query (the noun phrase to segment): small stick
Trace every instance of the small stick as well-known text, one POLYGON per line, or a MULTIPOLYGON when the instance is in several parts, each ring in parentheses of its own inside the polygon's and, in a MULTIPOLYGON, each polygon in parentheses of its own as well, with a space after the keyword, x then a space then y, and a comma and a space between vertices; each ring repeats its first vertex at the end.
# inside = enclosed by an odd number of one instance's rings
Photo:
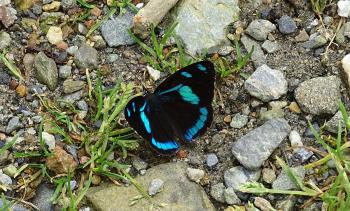
POLYGON ((146 5, 146 6, 139 10, 139 11, 134 17, 132 29, 134 34, 138 35, 140 38, 145 39, 149 34, 150 28, 159 24, 163 18, 168 12, 171 8, 173 8, 178 1, 179 0, 150 0, 146 5))

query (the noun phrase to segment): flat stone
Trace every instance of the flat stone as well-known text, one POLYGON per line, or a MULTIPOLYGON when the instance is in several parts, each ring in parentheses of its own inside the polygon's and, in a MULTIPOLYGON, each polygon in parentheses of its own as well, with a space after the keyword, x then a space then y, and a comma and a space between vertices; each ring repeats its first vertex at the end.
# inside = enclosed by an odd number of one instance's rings
POLYGON ((266 159, 268 159, 271 154, 279 145, 289 133, 291 129, 288 123, 285 119, 278 118, 270 120, 261 126, 251 131, 247 134, 240 138, 240 139, 233 143, 232 152, 241 164, 248 169, 257 169, 261 167, 266 159))
POLYGON ((44 141, 48 147, 49 150, 52 151, 54 150, 56 141, 54 136, 53 135, 46 132, 42 132, 42 137, 44 141))
POLYGON ((75 101, 79 101, 82 97, 83 93, 83 91, 81 90, 70 94, 68 94, 64 96, 63 97, 63 101, 67 103, 72 103, 70 104, 77 102, 75 101))
POLYGON ((274 24, 267 20, 261 19, 255 19, 249 24, 246 30, 246 33, 253 37, 253 38, 257 40, 262 41, 266 40, 268 34, 276 30, 276 26, 274 24))
POLYGON ((235 190, 233 191, 238 191, 240 186, 241 185, 247 182, 257 181, 260 178, 261 172, 260 170, 253 171, 243 168, 245 167, 240 166, 236 166, 229 169, 224 172, 224 179, 226 187, 231 187, 235 190))
POLYGON ((283 118, 284 116, 284 111, 282 109, 274 108, 272 109, 261 113, 260 116, 258 120, 258 124, 260 124, 260 125, 266 122, 267 121, 268 121, 275 118, 283 118))
POLYGON ((173 12, 173 18, 178 24, 175 29, 175 33, 182 41, 186 50, 192 55, 201 54, 207 51, 209 53, 217 52, 221 47, 230 43, 226 36, 227 31, 226 30, 229 25, 238 19, 240 10, 239 7, 238 0, 184 0, 179 2, 173 12), (194 31, 192 26, 196 26, 194 31))
POLYGON ((263 181, 269 184, 273 183, 276 179, 276 176, 275 171, 269 168, 264 168, 262 171, 262 177, 263 181))
POLYGON ((101 25, 101 32, 103 37, 108 45, 108 46, 112 47, 116 47, 122 45, 130 45, 135 43, 128 33, 128 28, 129 30, 132 26, 134 15, 134 14, 128 11, 123 15, 118 16, 113 18, 113 19, 106 21, 101 25))
POLYGON ((64 79, 68 78, 71 74, 72 70, 72 67, 68 65, 63 65, 65 66, 61 66, 59 69, 59 77, 64 79))
POLYGON ((287 81, 284 76, 284 75, 280 70, 272 69, 266 65, 263 65, 258 68, 255 71, 244 83, 244 87, 249 94, 265 102, 266 102, 280 98, 283 95, 287 93, 288 89, 288 85, 287 81))
POLYGON ((35 57, 34 61, 34 65, 36 70, 36 77, 39 82, 44 84, 48 86, 48 87, 51 91, 55 90, 56 86, 57 86, 58 72, 56 64, 53 59, 50 58, 46 56, 43 52, 39 52, 35 57))
POLYGON ((329 76, 327 77, 318 77, 311 79, 305 81, 300 84, 295 91, 295 97, 299 105, 304 112, 316 115, 325 114, 335 114, 338 109, 338 103, 341 98, 340 88, 341 82, 339 78, 335 76, 329 76))
POLYGON ((77 91, 80 90, 85 86, 85 82, 84 81, 68 79, 64 81, 63 86, 63 91, 65 94, 69 94, 77 91))
POLYGON ((3 185, 7 186, 12 185, 12 179, 7 175, 0 172, 0 184, 3 185))
POLYGON ((80 68, 88 68, 92 69, 97 67, 98 63, 98 54, 97 50, 93 48, 88 45, 84 44, 82 44, 76 53, 74 57, 74 61, 76 65, 80 68))
POLYGON ((275 41, 273 42, 269 40, 267 40, 262 44, 262 48, 268 53, 274 53, 278 51, 280 49, 280 45, 275 41))
MULTIPOLYGON (((273 189, 288 190, 295 190, 299 189, 297 185, 290 179, 286 173, 282 170, 282 172, 278 175, 277 179, 273 182, 272 187, 273 189)), ((303 166, 299 166, 291 168, 294 174, 303 180, 305 176, 305 170, 303 166)))
POLYGON ((217 156, 215 155, 217 154, 211 153, 207 155, 206 163, 208 167, 214 167, 219 161, 217 156))
POLYGON ((303 144, 300 134, 299 135, 298 131, 294 130, 292 130, 289 135, 289 140, 292 147, 299 147, 303 146, 303 144))
POLYGON ((300 42, 304 42, 309 40, 309 36, 305 29, 302 29, 299 33, 295 38, 295 41, 300 42))
MULTIPOLYGON (((182 210, 195 211, 199 210, 216 211, 202 187, 194 182, 189 181, 186 175, 186 170, 188 167, 184 162, 176 162, 174 163, 169 163, 158 165, 147 170, 145 176, 137 176, 135 179, 138 184, 146 190, 149 184, 153 179, 158 178, 164 181, 163 191, 152 197, 155 201, 164 203, 167 206, 162 207, 161 210, 170 211, 184 211, 182 210)), ((98 211, 115 210, 116 206, 120 210, 130 210, 130 199, 140 194, 138 190, 133 186, 119 186, 107 184, 105 185, 101 185, 97 187, 91 187, 87 192, 86 197, 94 209, 98 211)), ((143 199, 138 200, 136 204, 132 206, 132 210, 147 210, 152 206, 148 200, 143 198, 143 199)))
POLYGON ((312 34, 309 38, 309 40, 303 43, 302 46, 305 48, 311 49, 315 49, 323 46, 326 44, 327 44, 327 39, 322 35, 318 33, 316 33, 312 34))
POLYGON ((223 203, 225 202, 224 193, 225 187, 223 183, 218 183, 216 184, 211 186, 210 195, 217 201, 223 203))

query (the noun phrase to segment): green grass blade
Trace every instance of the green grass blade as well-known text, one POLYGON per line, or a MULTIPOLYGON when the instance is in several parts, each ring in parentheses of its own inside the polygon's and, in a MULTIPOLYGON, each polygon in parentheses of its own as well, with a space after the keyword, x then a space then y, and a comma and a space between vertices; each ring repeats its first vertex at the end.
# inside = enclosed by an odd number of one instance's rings
POLYGON ((86 37, 88 37, 96 30, 101 26, 103 22, 104 22, 110 17, 114 14, 115 14, 117 10, 116 7, 112 7, 102 19, 97 21, 90 29, 86 35, 86 37))
POLYGON ((130 29, 129 28, 128 33, 133 40, 139 45, 140 45, 140 47, 150 54, 152 57, 157 58, 157 54, 153 49, 149 47, 144 43, 137 37, 132 33, 130 29))
POLYGON ((21 74, 20 70, 10 61, 5 57, 5 52, 4 50, 1 54, 0 52, 0 59, 4 65, 8 68, 13 75, 22 81, 24 81, 24 79, 22 75, 21 74))
POLYGON ((77 0, 78 3, 82 6, 86 8, 91 9, 95 8, 95 5, 90 4, 88 3, 84 0, 77 0))

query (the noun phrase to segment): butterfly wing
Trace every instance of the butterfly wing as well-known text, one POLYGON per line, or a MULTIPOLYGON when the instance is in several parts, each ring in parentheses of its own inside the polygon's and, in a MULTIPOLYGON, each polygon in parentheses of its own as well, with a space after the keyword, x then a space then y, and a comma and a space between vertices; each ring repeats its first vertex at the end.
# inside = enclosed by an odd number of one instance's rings
POLYGON ((153 94, 143 97, 137 97, 132 99, 127 105, 124 112, 126 118, 130 125, 145 139, 149 141, 152 147, 162 154, 171 154, 175 152, 179 149, 179 145, 176 140, 180 139, 186 141, 190 141, 204 133, 207 127, 211 124, 213 111, 211 105, 213 95, 215 76, 214 66, 211 62, 205 61, 190 65, 176 72, 159 85, 153 94))
POLYGON ((176 136, 182 140, 186 141, 190 141, 204 133, 207 127, 211 124, 213 111, 211 104, 213 98, 214 92, 215 71, 212 63, 208 61, 203 61, 188 66, 178 71, 167 79, 156 88, 155 95, 157 95, 164 111, 168 118, 172 120, 175 129, 176 136))
POLYGON ((162 154, 172 154, 178 150, 179 146, 175 139, 174 131, 171 124, 169 119, 167 118, 162 109, 160 109, 159 104, 155 104, 153 100, 148 97, 143 97, 139 96, 134 98, 129 102, 125 108, 124 113, 126 119, 129 123, 137 132, 141 136, 148 141, 155 150, 162 154))

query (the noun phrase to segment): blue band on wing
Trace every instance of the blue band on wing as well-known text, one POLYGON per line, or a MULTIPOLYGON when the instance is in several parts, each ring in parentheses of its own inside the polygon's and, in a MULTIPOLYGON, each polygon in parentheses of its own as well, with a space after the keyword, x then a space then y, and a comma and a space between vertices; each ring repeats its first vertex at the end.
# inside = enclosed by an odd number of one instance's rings
POLYGON ((187 78, 191 78, 192 76, 193 75, 187 72, 181 72, 181 75, 185 76, 187 78))
POLYGON ((130 111, 127 107, 127 116, 130 117, 131 115, 130 111))
POLYGON ((199 69, 200 70, 206 72, 207 71, 206 66, 205 68, 202 64, 198 64, 197 66, 199 69))
POLYGON ((151 142, 153 145, 159 149, 164 150, 171 150, 179 148, 179 146, 175 141, 161 142, 156 141, 152 136, 151 142))
POLYGON ((203 107, 201 107, 199 111, 200 111, 200 115, 198 119, 194 125, 189 129, 185 132, 185 137, 187 141, 191 141, 194 136, 203 128, 208 117, 208 112, 207 108, 203 107))
POLYGON ((199 97, 195 94, 193 93, 191 88, 188 86, 184 86, 180 88, 179 92, 183 100, 195 105, 197 105, 199 102, 199 97))
POLYGON ((159 93, 160 95, 174 91, 176 91, 184 85, 180 84, 172 88, 159 93))
POLYGON ((146 115, 144 111, 145 108, 147 103, 145 102, 143 106, 140 109, 140 116, 143 123, 147 132, 150 134, 151 133, 151 129, 149 120, 146 115))
POLYGON ((132 103, 133 111, 134 113, 136 110, 135 106, 135 102, 132 103))

